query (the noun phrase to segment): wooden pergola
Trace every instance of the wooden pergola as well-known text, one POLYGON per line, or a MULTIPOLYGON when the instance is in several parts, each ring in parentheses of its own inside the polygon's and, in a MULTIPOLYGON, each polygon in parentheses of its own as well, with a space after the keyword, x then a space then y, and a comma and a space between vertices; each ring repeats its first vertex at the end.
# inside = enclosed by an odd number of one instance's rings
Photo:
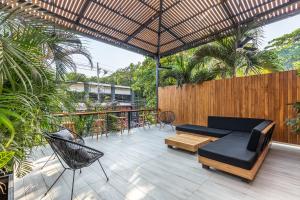
POLYGON ((156 73, 158 78, 160 58, 210 42, 216 38, 228 36, 239 26, 244 26, 252 22, 256 22, 261 25, 273 22, 300 13, 300 0, 185 0, 1 0, 2 8, 11 10, 18 9, 23 11, 24 15, 48 21, 67 29, 100 41, 109 44, 139 53, 151 57, 156 58, 157 62, 156 73))

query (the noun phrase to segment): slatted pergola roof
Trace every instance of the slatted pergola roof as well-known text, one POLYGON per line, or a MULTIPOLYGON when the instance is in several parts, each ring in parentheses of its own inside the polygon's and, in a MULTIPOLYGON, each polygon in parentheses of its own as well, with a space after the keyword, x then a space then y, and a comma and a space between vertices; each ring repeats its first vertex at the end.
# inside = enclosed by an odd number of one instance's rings
POLYGON ((150 57, 167 56, 211 41, 218 37, 230 35, 236 26, 242 26, 253 21, 259 22, 259 24, 265 24, 296 14, 300 12, 300 0, 2 0, 1 3, 11 9, 22 9, 27 15, 49 21, 82 34, 103 42, 130 50, 150 57))

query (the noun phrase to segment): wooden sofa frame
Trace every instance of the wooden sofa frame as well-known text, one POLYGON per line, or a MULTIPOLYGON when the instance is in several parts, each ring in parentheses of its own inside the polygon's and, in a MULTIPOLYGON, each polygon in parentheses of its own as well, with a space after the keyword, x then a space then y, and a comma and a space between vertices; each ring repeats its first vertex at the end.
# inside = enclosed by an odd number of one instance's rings
MULTIPOLYGON (((198 159, 199 163, 202 163, 202 167, 206 169, 208 169, 211 167, 240 177, 244 180, 248 182, 254 180, 256 175, 262 164, 268 152, 271 145, 271 140, 269 143, 264 149, 261 153, 253 167, 249 170, 245 169, 232 165, 221 162, 207 158, 202 156, 198 156, 198 159)), ((201 137, 207 137, 211 139, 211 141, 215 141, 219 139, 220 138, 211 137, 199 134, 195 134, 187 132, 180 131, 176 131, 177 134, 188 134, 201 137)), ((262 132, 262 134, 267 134, 270 129, 275 125, 275 122, 273 122, 267 126, 262 132)))
MULTIPOLYGON (((271 140, 267 146, 266 144, 266 146, 258 158, 252 169, 249 170, 245 169, 232 165, 221 162, 207 158, 202 156, 198 156, 198 161, 203 164, 202 165, 203 168, 208 169, 210 167, 241 177, 246 181, 253 181, 255 178, 268 152, 271 145, 271 140)), ((262 134, 267 134, 270 129, 275 125, 275 122, 273 122, 265 128, 262 132, 262 134)))

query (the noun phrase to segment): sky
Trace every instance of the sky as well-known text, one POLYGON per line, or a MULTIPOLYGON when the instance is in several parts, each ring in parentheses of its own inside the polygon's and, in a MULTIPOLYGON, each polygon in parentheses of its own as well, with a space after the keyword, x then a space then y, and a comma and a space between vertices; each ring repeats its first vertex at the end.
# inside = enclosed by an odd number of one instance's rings
MULTIPOLYGON (((100 68, 104 68, 111 73, 116 70, 122 68, 129 66, 130 63, 136 63, 140 62, 144 60, 144 56, 139 54, 116 47, 94 40, 88 38, 82 37, 84 44, 89 51, 92 56, 94 65, 98 63, 100 68)), ((264 37, 263 42, 261 48, 265 47, 269 41, 284 34, 289 33, 298 28, 300 28, 300 15, 297 15, 268 25, 263 28, 264 32, 264 37)), ((96 76, 96 71, 95 66, 92 70, 87 67, 87 61, 85 58, 76 56, 78 57, 74 57, 75 61, 78 65, 78 69, 77 72, 85 74, 89 77, 92 76, 96 76)))

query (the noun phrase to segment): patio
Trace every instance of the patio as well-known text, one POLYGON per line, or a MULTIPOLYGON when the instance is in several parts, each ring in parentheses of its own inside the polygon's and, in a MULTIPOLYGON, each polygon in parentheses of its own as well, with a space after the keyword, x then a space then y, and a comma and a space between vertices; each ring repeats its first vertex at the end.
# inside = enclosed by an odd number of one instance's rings
MULTIPOLYGON (((107 183, 98 163, 83 169, 82 173, 77 172, 75 182, 74 199, 126 199, 130 200, 143 199, 213 199, 290 199, 298 199, 300 195, 300 173, 300 152, 298 147, 273 144, 270 151, 255 180, 249 184, 242 182, 240 178, 211 170, 203 170, 195 155, 184 151, 169 149, 164 143, 165 137, 175 134, 169 126, 162 130, 154 126, 150 128, 140 128, 132 129, 129 135, 126 131, 123 135, 112 133, 108 137, 102 136, 98 141, 90 137, 85 138, 87 145, 102 151, 106 154, 101 160, 111 180, 107 183)), ((69 199, 71 191, 71 171, 67 171, 46 197, 42 198, 47 188, 58 176, 62 169, 57 159, 52 160, 42 171, 41 168, 46 160, 52 153, 49 147, 40 147, 31 154, 34 161, 34 170, 23 178, 15 180, 15 199, 69 199)))

